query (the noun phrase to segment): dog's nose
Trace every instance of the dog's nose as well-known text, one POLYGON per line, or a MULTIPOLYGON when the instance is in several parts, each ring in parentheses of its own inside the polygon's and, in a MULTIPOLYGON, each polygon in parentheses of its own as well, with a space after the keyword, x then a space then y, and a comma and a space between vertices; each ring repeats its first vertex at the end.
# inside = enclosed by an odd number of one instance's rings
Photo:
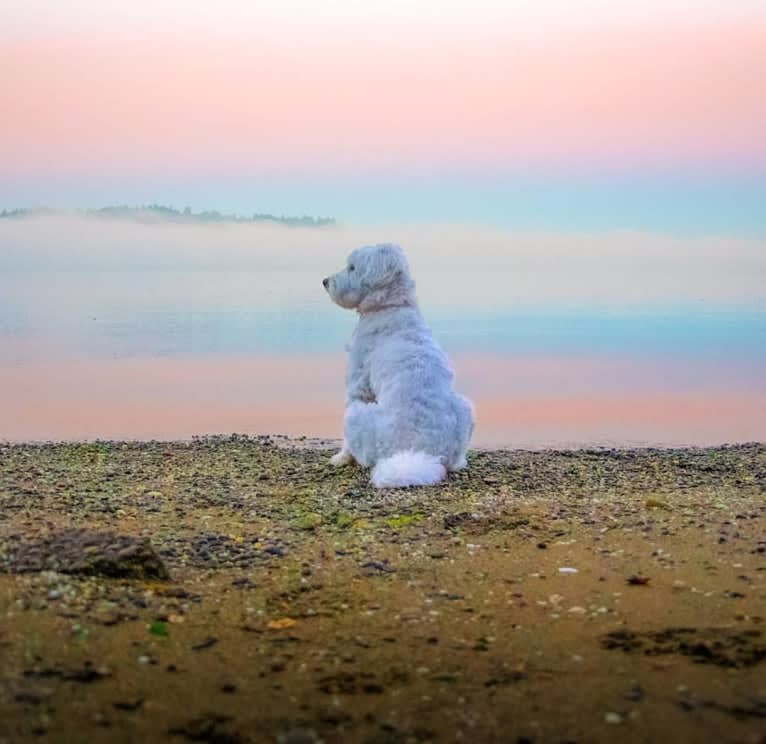
POLYGON ((324 278, 322 282, 325 289, 327 289, 329 284, 329 278, 324 278))

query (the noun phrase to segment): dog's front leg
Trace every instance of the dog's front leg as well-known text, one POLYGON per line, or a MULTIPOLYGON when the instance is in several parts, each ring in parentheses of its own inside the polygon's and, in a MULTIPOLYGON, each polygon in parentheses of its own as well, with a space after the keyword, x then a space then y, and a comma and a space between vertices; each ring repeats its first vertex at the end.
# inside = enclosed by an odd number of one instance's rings
POLYGON ((369 366, 364 355, 352 352, 349 359, 346 377, 346 407, 357 401, 368 403, 376 401, 376 397, 372 388, 369 372, 369 366))
MULTIPOLYGON (((365 360, 367 355, 363 352, 363 348, 357 343, 349 347, 349 357, 346 375, 346 398, 345 402, 346 412, 351 405, 359 402, 368 403, 375 402, 376 398, 372 390, 369 377, 368 366, 365 360)), ((343 444, 341 450, 329 459, 330 464, 337 467, 343 466, 354 462, 355 458, 351 453, 347 439, 344 437, 343 444)))
MULTIPOLYGON (((342 444, 341 450, 330 458, 329 462, 332 466, 339 467, 352 463, 354 459, 345 436, 344 437, 342 444)), ((350 398, 346 400, 346 409, 351 402, 350 398)))

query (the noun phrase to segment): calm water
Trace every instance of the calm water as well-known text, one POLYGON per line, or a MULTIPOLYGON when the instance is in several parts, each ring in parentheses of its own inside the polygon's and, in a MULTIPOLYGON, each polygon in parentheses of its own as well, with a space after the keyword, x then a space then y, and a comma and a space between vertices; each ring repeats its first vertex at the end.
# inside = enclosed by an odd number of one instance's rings
POLYGON ((74 221, 0 224, 0 439, 187 438, 195 434, 241 432, 338 437, 341 433, 344 351, 355 317, 330 303, 321 286, 322 277, 340 268, 349 247, 376 239, 399 239, 409 252, 424 314, 452 359, 459 389, 474 399, 478 414, 476 445, 702 444, 766 439, 766 281, 761 246, 625 236, 516 236, 465 228, 417 228, 301 230, 143 225, 74 221))

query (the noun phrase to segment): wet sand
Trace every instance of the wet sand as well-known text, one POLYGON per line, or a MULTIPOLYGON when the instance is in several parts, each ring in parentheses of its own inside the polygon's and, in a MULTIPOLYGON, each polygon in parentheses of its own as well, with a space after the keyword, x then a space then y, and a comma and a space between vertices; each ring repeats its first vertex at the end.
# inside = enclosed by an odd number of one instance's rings
POLYGON ((438 488, 374 492, 360 468, 331 469, 324 448, 270 438, 232 437, 177 443, 113 443, 0 446, 0 742, 314 742, 496 741, 501 742, 766 742, 766 445, 689 450, 490 451, 470 454, 469 469, 438 488))

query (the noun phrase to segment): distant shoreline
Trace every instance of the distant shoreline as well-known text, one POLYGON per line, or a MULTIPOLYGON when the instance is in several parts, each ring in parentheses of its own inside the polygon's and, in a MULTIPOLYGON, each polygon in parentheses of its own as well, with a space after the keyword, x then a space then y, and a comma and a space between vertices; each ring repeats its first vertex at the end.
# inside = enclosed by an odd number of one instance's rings
POLYGON ((276 215, 268 213, 253 213, 249 215, 236 213, 223 213, 216 210, 206 210, 195 212, 189 207, 180 210, 173 207, 154 204, 148 205, 132 206, 122 205, 68 210, 45 207, 12 209, 0 211, 0 219, 23 219, 54 216, 75 216, 115 220, 124 220, 143 223, 169 222, 184 224, 224 224, 228 223, 241 224, 272 223, 292 227, 323 227, 337 224, 335 218, 327 217, 276 215))
MULTIPOLYGON (((206 444, 219 446, 240 443, 263 443, 280 448, 317 451, 331 451, 343 444, 340 437, 273 434, 222 433, 218 434, 201 434, 178 438, 104 438, 42 439, 11 439, 0 437, 0 451, 4 449, 94 446, 142 448, 161 445, 181 447, 193 447, 206 444)), ((649 443, 640 444, 620 443, 573 443, 569 445, 559 443, 537 446, 470 446, 469 452, 487 454, 533 454, 539 456, 563 454, 570 457, 618 453, 624 455, 640 455, 678 453, 714 454, 727 451, 750 450, 766 451, 766 441, 743 441, 704 445, 649 443)))

